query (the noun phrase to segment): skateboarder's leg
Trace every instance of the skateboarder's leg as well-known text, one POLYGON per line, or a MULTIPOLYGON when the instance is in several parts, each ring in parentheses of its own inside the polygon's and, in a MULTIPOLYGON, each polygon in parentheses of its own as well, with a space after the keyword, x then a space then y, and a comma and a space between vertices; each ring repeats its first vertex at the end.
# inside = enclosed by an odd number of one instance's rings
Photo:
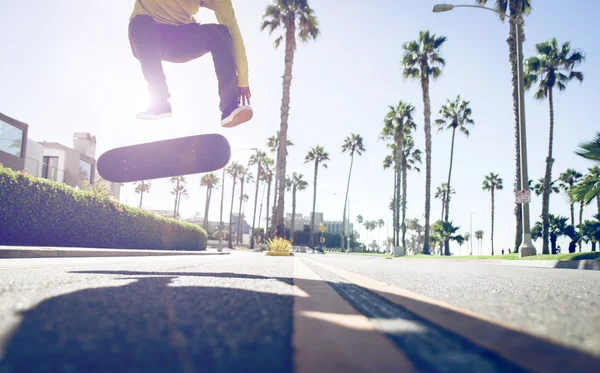
POLYGON ((183 63, 201 57, 207 53, 211 53, 218 82, 218 90, 220 98, 220 109, 224 114, 233 111, 239 105, 238 90, 238 82, 231 38, 227 27, 219 24, 200 24, 194 23, 180 26, 159 25, 164 60, 176 63, 183 63))
POLYGON ((138 118, 145 119, 154 119, 171 116, 171 109, 168 99, 170 97, 161 61, 162 51, 160 39, 160 34, 158 26, 150 16, 144 15, 134 17, 130 22, 129 27, 129 38, 132 51, 134 55, 139 61, 141 65, 144 77, 148 84, 151 98, 151 105, 144 113, 138 113, 138 118))

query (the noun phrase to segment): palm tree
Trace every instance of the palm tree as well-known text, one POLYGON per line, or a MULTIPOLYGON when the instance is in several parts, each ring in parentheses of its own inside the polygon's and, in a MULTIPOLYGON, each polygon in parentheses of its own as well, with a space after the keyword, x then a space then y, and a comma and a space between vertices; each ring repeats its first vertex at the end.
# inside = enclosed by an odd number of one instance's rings
MULTIPOLYGON (((396 204, 395 211, 395 224, 394 229, 398 233, 400 229, 399 224, 400 199, 401 169, 403 162, 403 147, 405 134, 416 128, 413 118, 414 107, 412 104, 401 101, 396 107, 388 106, 389 110, 384 120, 384 127, 381 135, 383 139, 392 139, 395 146, 394 150, 395 156, 395 168, 396 176, 395 189, 396 193, 394 199, 396 204)), ((396 232, 396 239, 395 246, 399 246, 399 234, 396 232)))
MULTIPOLYGON (((279 146, 280 130, 277 130, 276 135, 270 136, 267 140, 267 146, 271 152, 277 155, 279 146)), ((276 218, 277 204, 278 180, 276 176, 275 183, 272 212, 272 221, 271 226, 272 228, 276 227, 276 218)), ((289 138, 285 140, 287 141, 286 148, 286 158, 288 155, 287 147, 295 145, 289 138)), ((270 232, 272 236, 276 232, 272 231, 274 232, 270 232)), ((268 218, 268 211, 267 213, 267 220, 268 218)), ((267 225, 268 228, 268 222, 267 225)))
POLYGON ((310 231, 309 246, 313 248, 314 240, 313 234, 314 232, 314 223, 316 203, 317 182, 318 168, 320 164, 325 168, 327 168, 327 164, 325 162, 330 160, 329 155, 322 146, 317 145, 310 150, 306 156, 304 163, 314 162, 314 170, 313 193, 313 204, 311 220, 310 231))
POLYGON ((397 228, 398 226, 397 221, 399 218, 399 214, 396 202, 396 194, 398 193, 400 186, 398 185, 399 169, 395 165, 395 161, 397 158, 397 147, 395 143, 389 143, 385 145, 392 149, 392 154, 385 157, 383 163, 383 168, 384 170, 394 166, 394 182, 393 197, 390 205, 390 209, 393 214, 393 231, 392 246, 398 246, 398 235, 397 228))
POLYGON ((573 199, 580 201, 586 205, 590 203, 595 197, 597 204, 598 214, 600 214, 600 132, 598 132, 592 141, 580 144, 579 148, 576 152, 576 154, 586 159, 598 162, 598 164, 589 169, 589 171, 581 182, 573 188, 570 193, 573 199))
MULTIPOLYGON (((519 112, 519 83, 517 50, 516 35, 518 25, 521 40, 525 40, 523 15, 528 15, 531 10, 531 0, 495 0, 495 9, 498 13, 501 20, 503 23, 509 10, 509 37, 506 39, 509 47, 509 58, 511 66, 514 121, 516 157, 515 178, 514 190, 521 190, 521 171, 520 164, 521 160, 520 147, 519 112)), ((522 205, 515 202, 516 229, 514 249, 517 253, 522 241, 522 205)), ((485 5, 488 0, 476 0, 478 4, 485 5)), ((523 55, 522 45, 520 45, 519 56, 523 55)))
POLYGON ((407 174, 409 170, 414 170, 420 173, 420 168, 416 165, 421 163, 421 151, 418 149, 414 149, 414 140, 410 132, 404 136, 403 143, 403 151, 404 153, 402 159, 402 222, 401 226, 402 230, 402 244, 405 249, 406 247, 406 232, 407 228, 406 224, 407 192, 407 174))
MULTIPOLYGON (((442 211, 441 220, 444 220, 444 215, 446 203, 446 193, 448 193, 448 184, 444 182, 445 183, 442 183, 437 187, 436 192, 434 196, 436 199, 440 199, 442 202, 442 211)), ((450 188, 450 195, 455 194, 455 192, 454 188, 450 188)), ((452 197, 448 197, 449 200, 452 197)))
POLYGON ((208 231, 208 226, 209 218, 208 220, 210 202, 212 195, 212 189, 219 190, 220 177, 215 173, 211 173, 205 174, 201 179, 200 186, 203 186, 207 188, 206 200, 204 218, 203 226, 206 231, 208 231))
MULTIPOLYGON (((544 177, 540 177, 537 182, 533 185, 533 190, 537 197, 543 194, 544 187, 545 183, 545 179, 544 177)), ((552 181, 548 184, 550 184, 550 189, 552 193, 558 193, 560 192, 559 188, 555 185, 555 181, 552 181)))
POLYGON ((177 216, 181 217, 180 216, 180 209, 181 197, 188 198, 189 196, 189 194, 187 188, 188 187, 182 186, 182 188, 179 194, 179 197, 177 203, 177 216))
POLYGON ((420 80, 422 91, 424 106, 424 127, 426 142, 425 153, 426 151, 426 176, 425 199, 425 226, 423 254, 429 255, 429 232, 431 184, 431 157, 432 153, 431 134, 431 114, 429 90, 430 78, 436 79, 442 75, 442 68, 445 64, 445 60, 440 55, 441 48, 446 39, 444 36, 437 37, 428 31, 420 31, 419 40, 415 40, 405 43, 403 47, 404 51, 402 60, 403 72, 403 77, 406 79, 411 78, 416 80, 420 80))
MULTIPOLYGON (((568 194, 573 187, 579 180, 582 176, 582 174, 573 169, 569 168, 559 176, 559 188, 566 192, 568 194)), ((574 201, 570 200, 571 225, 575 226, 574 209, 574 201)))
MULTIPOLYGON (((342 152, 349 152, 351 157, 351 162, 350 166, 346 193, 344 203, 343 215, 342 230, 342 236, 341 245, 343 249, 345 241, 344 241, 346 222, 346 210, 348 195, 354 155, 355 153, 360 156, 366 151, 363 142, 363 137, 357 134, 351 133, 351 135, 345 138, 344 142, 342 146, 342 152)), ((350 225, 348 221, 348 227, 350 225)))
POLYGON ((484 234, 484 231, 482 230, 476 230, 474 233, 475 236, 478 241, 479 249, 479 253, 481 249, 481 245, 484 234))
POLYGON ((600 132, 597 132, 594 139, 592 141, 586 142, 581 144, 576 152, 576 154, 586 159, 598 162, 600 162, 600 132))
POLYGON ((581 225, 580 242, 582 241, 587 243, 591 241, 591 251, 594 252, 596 251, 596 246, 597 242, 600 242, 600 214, 596 214, 594 217, 595 220, 587 220, 581 225))
MULTIPOLYGON (((549 230, 548 230, 551 247, 551 253, 556 255, 557 251, 557 241, 558 237, 568 235, 568 227, 572 227, 568 225, 568 218, 561 216, 556 216, 552 214, 548 215, 549 226, 549 230)), ((543 227, 542 223, 538 221, 532 229, 531 232, 533 241, 539 238, 543 236, 543 227)))
MULTIPOLYGON (((266 220, 265 235, 269 235, 269 215, 270 197, 271 189, 273 178, 273 172, 272 168, 274 164, 274 160, 265 156, 263 171, 261 175, 261 179, 263 183, 267 183, 267 197, 266 216, 266 220)), ((258 221, 260 227, 260 212, 258 221)), ((262 206, 261 209, 262 212, 262 206)))
POLYGON ((491 255, 494 256, 494 214, 495 190, 503 190, 503 182, 502 178, 500 178, 498 174, 491 173, 485 177, 482 186, 483 190, 490 191, 491 193, 491 255))
POLYGON ((233 212, 235 192, 235 187, 238 179, 243 172, 244 168, 240 163, 236 162, 232 162, 229 167, 227 167, 226 171, 232 178, 232 193, 230 209, 229 226, 229 232, 228 237, 229 241, 228 244, 230 249, 233 248, 232 242, 233 228, 233 212))
POLYGON ((177 184, 171 192, 172 195, 175 195, 173 218, 177 218, 178 214, 178 208, 179 204, 178 204, 181 194, 181 193, 185 188, 186 181, 185 176, 174 176, 170 178, 170 182, 177 184))
MULTIPOLYGON (((468 104, 471 102, 462 100, 459 94, 454 101, 447 100, 447 102, 439 111, 441 118, 436 120, 435 122, 438 126, 438 131, 448 130, 452 129, 452 136, 450 162, 447 185, 446 197, 450 195, 451 180, 451 176, 453 160, 453 156, 456 128, 468 137, 470 131, 466 128, 468 124, 474 125, 474 122, 471 117, 472 111, 468 104)), ((448 222, 449 216, 449 202, 450 198, 446 198, 445 214, 444 221, 448 222)), ((448 242, 445 246, 446 251, 445 255, 450 255, 448 242)))
POLYGON ((381 231, 380 233, 381 228, 385 225, 385 223, 383 219, 380 219, 376 221, 376 225, 378 229, 378 238, 381 243, 381 239, 380 237, 381 231))
POLYGON ((288 180, 288 190, 292 190, 292 212, 290 228, 290 236, 293 241, 294 236, 295 228, 296 196, 297 191, 301 191, 306 189, 308 185, 307 181, 303 179, 305 175, 293 172, 292 176, 288 180))
POLYGON ((318 21, 309 5, 307 0, 275 0, 272 4, 268 5, 262 17, 261 31, 268 28, 270 36, 276 30, 283 28, 285 33, 274 40, 274 47, 278 48, 282 40, 285 40, 285 65, 283 77, 283 89, 281 109, 280 138, 277 155, 277 168, 276 172, 278 200, 277 204, 276 225, 278 236, 284 237, 284 208, 286 161, 287 152, 286 148, 291 84, 294 55, 296 48, 296 36, 303 42, 307 42, 311 39, 315 40, 319 35, 318 21))
POLYGON ((359 226, 363 224, 364 220, 363 216, 360 213, 358 216, 357 214, 356 220, 359 225, 359 226))
POLYGON ((243 240, 243 227, 244 217, 242 214, 242 205, 244 201, 244 185, 246 182, 251 184, 254 180, 253 176, 250 172, 248 168, 242 166, 242 172, 239 177, 241 186, 240 196, 239 198, 240 200, 238 213, 239 217, 238 222, 238 227, 237 242, 242 244, 243 240))
MULTIPOLYGON (((470 234, 469 232, 465 232, 463 235, 464 240, 467 245, 467 252, 469 248, 469 244, 468 244, 470 240, 471 239, 470 234)), ((472 255, 472 252, 469 254, 472 255)))
POLYGON ((550 41, 536 44, 536 55, 528 59, 525 63, 525 89, 530 90, 534 84, 538 82, 535 98, 541 100, 548 98, 549 102, 550 120, 548 154, 546 161, 545 180, 542 205, 542 254, 548 254, 548 249, 549 220, 548 216, 549 210, 550 182, 552 178, 553 151, 554 119, 553 89, 556 88, 560 91, 564 91, 567 83, 573 79, 583 82, 583 73, 572 69, 586 59, 580 51, 572 51, 569 42, 565 42, 560 48, 554 37, 550 41))
POLYGON ((263 171, 262 168, 266 155, 265 151, 256 150, 256 152, 251 156, 249 161, 249 165, 257 165, 257 176, 255 192, 254 207, 252 225, 252 229, 250 243, 250 248, 254 250, 255 237, 255 233, 256 213, 258 198, 258 193, 260 185, 261 177, 263 171))
POLYGON ((445 242, 455 241, 460 244, 462 244, 464 240, 463 236, 459 234, 455 234, 461 227, 455 227, 451 222, 438 220, 431 228, 432 230, 432 237, 435 238, 435 241, 440 243, 445 242))
POLYGON ((140 194, 140 199, 139 208, 142 209, 143 196, 144 194, 149 192, 152 185, 150 181, 148 181, 142 180, 141 182, 137 182, 136 180, 135 184, 134 182, 135 188, 134 192, 140 194))

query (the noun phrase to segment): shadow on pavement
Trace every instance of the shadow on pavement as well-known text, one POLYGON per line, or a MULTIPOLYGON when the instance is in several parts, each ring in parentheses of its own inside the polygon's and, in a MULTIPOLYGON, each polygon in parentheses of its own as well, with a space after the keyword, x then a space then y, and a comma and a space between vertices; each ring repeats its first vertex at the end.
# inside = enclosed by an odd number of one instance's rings
POLYGON ((86 289, 48 299, 32 309, 22 313, 23 319, 6 346, 4 357, 0 362, 0 372, 170 372, 292 372, 292 350, 291 339, 293 298, 288 296, 228 288, 193 286, 168 286, 174 277, 145 277, 125 286, 86 289))
MULTIPOLYGON (((103 271, 74 271, 70 273, 120 275, 137 281, 122 286, 85 289, 47 299, 32 309, 21 313, 23 320, 8 338, 0 364, 0 373, 33 372, 224 372, 293 372, 293 296, 224 287, 169 285, 178 276, 219 277, 281 281, 288 285, 292 285, 292 278, 262 276, 230 273, 103 271)), ((329 283, 366 316, 400 322, 387 334, 405 353, 419 372, 474 372, 487 365, 487 372, 501 371, 510 366, 514 372, 520 369, 493 353, 482 351, 461 338, 452 338, 454 347, 442 342, 435 326, 424 320, 417 320, 421 328, 406 328, 406 322, 415 321, 416 316, 404 316, 393 310, 369 315, 369 309, 361 310, 361 304, 377 304, 378 300, 345 285, 329 283), (492 364, 477 364, 460 357, 469 350, 492 364), (365 300, 357 303, 351 300, 365 300)), ((357 344, 373 331, 353 329, 347 326, 331 323, 329 330, 351 330, 350 338, 341 344, 357 344)), ((422 307, 431 307, 451 318, 451 311, 410 298, 406 300, 422 307)), ((541 349, 539 356, 527 359, 554 360, 544 353, 552 350, 541 349)), ((498 343, 502 343, 502 331, 497 332, 498 343)), ((311 280, 302 280, 309 290, 311 280)), ((585 367, 592 360, 588 360, 578 367, 585 367)), ((374 351, 375 357, 385 359, 374 351)))

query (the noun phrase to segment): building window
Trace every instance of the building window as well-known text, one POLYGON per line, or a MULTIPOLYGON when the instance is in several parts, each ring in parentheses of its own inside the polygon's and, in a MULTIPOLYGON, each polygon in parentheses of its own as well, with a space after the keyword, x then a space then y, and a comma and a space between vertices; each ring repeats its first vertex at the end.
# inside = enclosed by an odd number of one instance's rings
POLYGON ((79 164, 79 172, 80 186, 82 186, 84 182, 85 181, 86 181, 91 184, 93 183, 92 178, 92 164, 82 159, 80 159, 79 164))
POLYGON ((57 175, 58 175, 58 156, 43 156, 42 178, 48 179, 54 181, 58 181, 57 175))
POLYGON ((18 128, 0 119, 0 151, 10 154, 17 157, 21 157, 22 155, 24 133, 23 129, 18 128))

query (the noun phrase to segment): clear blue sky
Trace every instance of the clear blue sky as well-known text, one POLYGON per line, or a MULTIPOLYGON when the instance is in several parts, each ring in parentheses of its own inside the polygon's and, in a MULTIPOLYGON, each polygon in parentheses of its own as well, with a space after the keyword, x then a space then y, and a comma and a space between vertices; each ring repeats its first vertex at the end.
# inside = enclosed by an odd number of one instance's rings
MULTIPOLYGON (((484 252, 489 252, 490 214, 490 194, 481 190, 482 178, 491 171, 503 177, 506 189, 497 193, 495 248, 510 247, 514 236, 513 197, 514 157, 513 116, 507 42, 508 23, 502 24, 493 13, 474 9, 460 9, 435 15, 430 9, 437 1, 411 0, 343 1, 310 0, 320 21, 322 34, 317 42, 299 46, 294 66, 288 135, 296 145, 289 150, 288 171, 302 172, 311 183, 310 189, 298 195, 298 213, 311 212, 313 166, 302 163, 309 148, 320 143, 330 154, 329 168, 319 170, 317 211, 323 211, 326 219, 341 219, 343 199, 331 194, 344 192, 350 158, 340 152, 343 139, 353 131, 364 136, 367 152, 355 161, 350 194, 352 217, 361 214, 367 219, 383 219, 391 226, 392 220, 388 207, 393 189, 393 172, 380 166, 388 150, 378 138, 387 106, 403 99, 416 105, 417 147, 424 148, 421 88, 417 82, 404 82, 400 74, 401 43, 417 38, 420 29, 448 37, 442 53, 447 62, 441 79, 431 84, 433 120, 444 101, 459 94, 471 102, 475 124, 470 137, 457 136, 452 183, 457 192, 450 205, 451 219, 466 233, 469 229, 469 212, 473 210, 473 230, 484 229, 484 252)), ((118 0, 85 2, 36 0, 25 2, 3 2, 0 6, 2 61, 0 68, 0 111, 30 124, 30 137, 37 141, 56 141, 70 146, 73 132, 90 132, 98 138, 97 156, 112 147, 202 133, 219 132, 229 137, 232 148, 266 147, 266 139, 278 130, 284 50, 276 51, 268 34, 259 30, 262 13, 269 0, 233 1, 244 37, 248 56, 255 114, 253 121, 233 130, 220 129, 216 80, 210 55, 184 65, 164 64, 172 95, 173 119, 149 122, 135 120, 135 112, 147 105, 146 85, 137 61, 131 54, 127 36, 128 19, 134 2, 118 0)), ((560 0, 533 1, 534 10, 526 20, 525 57, 531 56, 535 44, 556 37, 560 43, 567 41, 586 52, 587 62, 579 68, 586 74, 584 84, 571 83, 565 93, 555 95, 556 122, 553 177, 571 166, 584 173, 592 164, 574 156, 573 149, 582 141, 590 139, 600 127, 594 115, 597 95, 600 52, 595 33, 600 4, 581 0, 567 6, 560 0)), ((530 179, 543 177, 548 137, 548 102, 536 102, 529 93, 526 104, 530 179)), ((432 191, 447 178, 451 133, 433 133, 432 191)), ((423 224, 424 172, 408 174, 408 217, 419 217, 423 224)), ((166 180, 157 180, 144 200, 145 208, 172 209, 171 186, 166 180)), ((200 175, 188 176, 190 196, 180 207, 184 218, 204 209, 205 189, 199 187, 200 175)), ((551 213, 569 215, 565 194, 551 196, 551 213)), ((131 185, 125 186, 121 201, 136 205, 138 198, 131 185)), ((210 218, 218 221, 220 194, 214 192, 210 218)), ((541 198, 532 197, 532 225, 541 212, 541 198)), ((203 9, 196 18, 200 22, 216 22, 213 13, 203 9)), ((441 202, 432 200, 432 222, 441 215, 441 202)), ((247 161, 249 151, 234 152, 233 160, 247 161)), ((224 209, 229 212, 230 184, 228 179, 224 209)), ((287 198, 286 212, 291 212, 291 198, 287 198)), ((590 217, 594 209, 591 205, 583 216, 590 217)))

